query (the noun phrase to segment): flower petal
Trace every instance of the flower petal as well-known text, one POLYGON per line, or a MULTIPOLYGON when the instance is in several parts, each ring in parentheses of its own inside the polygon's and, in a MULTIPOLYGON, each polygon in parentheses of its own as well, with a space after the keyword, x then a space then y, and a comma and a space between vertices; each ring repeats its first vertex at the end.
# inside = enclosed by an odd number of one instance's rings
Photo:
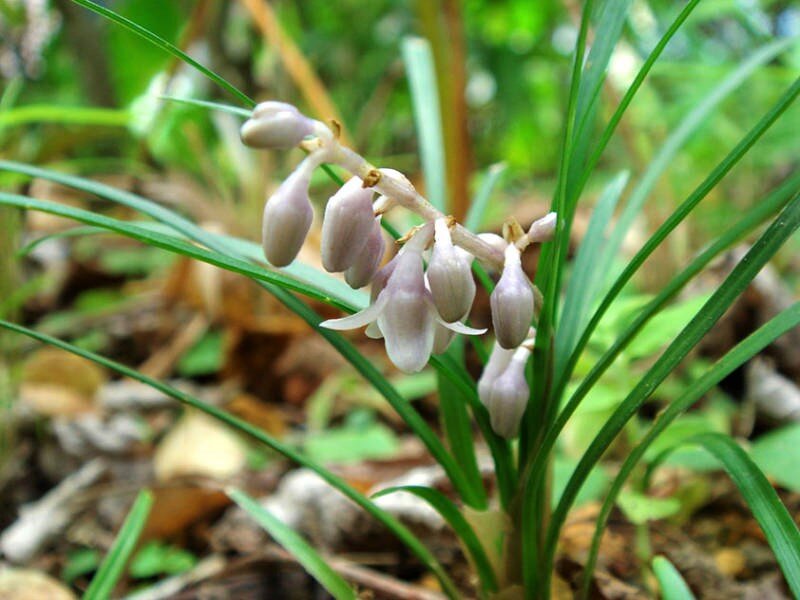
POLYGON ((437 315, 436 319, 439 324, 453 331, 453 332, 465 335, 481 335, 487 332, 487 328, 478 329, 470 327, 459 321, 457 321, 450 323, 446 322, 437 315))
POLYGON ((386 305, 387 299, 385 295, 381 294, 372 305, 363 310, 343 318, 333 319, 328 319, 319 325, 328 329, 337 330, 346 330, 359 328, 374 322, 380 315, 386 305))
POLYGON ((378 325, 385 338, 386 351, 393 364, 403 371, 411 373, 419 371, 427 364, 433 348, 435 323, 428 299, 417 293, 401 292, 392 294, 391 300, 378 319, 378 325))

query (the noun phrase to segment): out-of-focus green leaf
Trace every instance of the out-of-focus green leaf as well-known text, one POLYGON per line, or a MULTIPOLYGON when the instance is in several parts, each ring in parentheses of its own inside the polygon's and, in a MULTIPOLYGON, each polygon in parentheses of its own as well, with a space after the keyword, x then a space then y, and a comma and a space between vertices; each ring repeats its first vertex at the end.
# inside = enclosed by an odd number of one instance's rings
POLYGON ((222 331, 210 331, 201 337, 180 359, 177 365, 178 373, 185 377, 195 377, 217 373, 222 367, 224 360, 224 337, 222 331))
POLYGON ((661 498, 649 496, 632 490, 622 490, 616 502, 628 520, 635 524, 644 524, 650 521, 663 519, 677 514, 681 508, 681 502, 676 498, 661 498))
POLYGON ((197 564, 198 560, 196 556, 184 549, 155 540, 146 543, 138 550, 131 562, 129 572, 132 577, 139 579, 144 579, 164 575, 175 575, 189 570, 197 564))
POLYGON ((671 562, 663 556, 656 556, 653 560, 652 564, 654 573, 659 584, 659 587, 663 600, 694 600, 694 596, 683 578, 671 562))
POLYGON ((110 597, 123 572, 125 565, 133 552, 146 523, 154 500, 152 493, 147 490, 142 490, 138 495, 115 540, 83 596, 83 600, 105 600, 110 597))
POLYGON ((768 475, 781 485, 795 492, 800 492, 800 470, 798 466, 798 457, 796 451, 800 446, 800 423, 794 423, 771 432, 758 438, 753 444, 751 450, 751 455, 755 463, 768 475))

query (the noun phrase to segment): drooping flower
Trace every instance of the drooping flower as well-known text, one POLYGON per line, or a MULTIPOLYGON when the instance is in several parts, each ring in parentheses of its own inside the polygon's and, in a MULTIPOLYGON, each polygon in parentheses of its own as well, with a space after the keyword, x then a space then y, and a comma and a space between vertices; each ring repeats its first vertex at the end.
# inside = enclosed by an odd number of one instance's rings
POLYGON ((507 362, 505 366, 498 375, 491 380, 491 384, 482 397, 489 413, 492 428, 499 436, 509 439, 517 436, 522 418, 526 409, 530 393, 529 387, 525 375, 525 368, 532 351, 523 346, 511 351, 498 346, 497 350, 502 352, 499 357, 498 363, 507 362))
POLYGON ((366 244, 374 225, 374 217, 372 205, 373 189, 363 188, 363 181, 357 177, 352 177, 329 200, 325 209, 322 231, 321 249, 323 267, 330 272, 343 272, 354 263, 366 244))
POLYGON ((259 104, 255 107, 250 118, 242 125, 240 132, 242 140, 246 145, 257 148, 274 149, 288 149, 298 145, 305 137, 312 134, 314 129, 313 121, 300 113, 297 108, 289 104, 275 101, 268 101, 259 104))
POLYGON ((423 228, 407 242, 395 259, 386 283, 370 306, 362 311, 348 317, 325 321, 320 326, 339 330, 352 329, 375 322, 384 338, 387 353, 392 363, 405 372, 417 372, 427 364, 434 346, 435 326, 437 322, 459 333, 470 334, 479 334, 485 331, 469 328, 460 323, 450 324, 441 320, 425 285, 422 252, 430 239, 430 229, 423 228))
POLYGON ((345 270, 345 280, 352 288, 357 289, 367 285, 375 276, 385 252, 385 243, 382 232, 380 222, 380 217, 373 219, 372 228, 367 238, 366 244, 353 263, 345 270))
POLYGON ((279 267, 287 266, 295 259, 305 240, 313 219, 313 210, 308 195, 308 190, 311 174, 318 163, 309 155, 279 187, 267 201, 264 208, 262 230, 262 243, 265 256, 272 265, 279 267))
POLYGON ((476 287, 471 271, 472 256, 467 252, 453 244, 446 218, 439 218, 434 223, 434 244, 427 272, 428 281, 433 299, 440 316, 447 322, 454 322, 462 319, 466 316, 470 309, 476 293, 476 287))
POLYGON ((505 250, 504 268, 500 279, 490 297, 493 326, 496 338, 501 347, 508 349, 514 348, 520 345, 526 337, 534 315, 534 293, 530 282, 522 269, 519 249, 513 244, 508 244, 505 250))
POLYGON ((484 405, 488 410, 490 403, 490 395, 491 389, 495 381, 505 370, 509 364, 516 349, 505 349, 495 342, 489 358, 477 383, 477 387, 479 398, 484 405))

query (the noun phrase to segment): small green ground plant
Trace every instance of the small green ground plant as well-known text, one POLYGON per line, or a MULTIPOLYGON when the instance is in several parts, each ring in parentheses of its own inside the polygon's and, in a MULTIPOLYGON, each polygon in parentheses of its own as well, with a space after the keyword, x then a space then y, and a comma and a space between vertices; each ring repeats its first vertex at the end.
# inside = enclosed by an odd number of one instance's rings
MULTIPOLYGON (((609 61, 622 33, 631 2, 587 1, 576 40, 557 182, 549 214, 525 231, 510 217, 502 238, 482 236, 476 231, 497 178, 490 172, 462 224, 447 215, 441 175, 444 154, 430 85, 431 61, 423 43, 413 39, 405 48, 407 63, 414 73, 416 110, 429 197, 423 198, 401 173, 374 166, 338 140, 335 128, 309 119, 291 106, 272 101, 258 105, 233 85, 157 35, 90 0, 75 2, 130 30, 193 67, 234 97, 237 107, 186 98, 181 101, 246 118, 241 135, 247 144, 271 150, 301 146, 309 155, 266 204, 264 249, 254 242, 207 231, 178 213, 136 194, 54 170, 0 160, 0 170, 56 182, 130 208, 148 220, 139 222, 124 221, 55 202, 0 191, 0 205, 66 217, 82 224, 81 233, 111 232, 248 277, 315 329, 385 398, 443 469, 455 489, 456 499, 425 487, 393 488, 380 493, 413 493, 436 509, 461 540, 479 581, 482 597, 549 599, 560 533, 582 487, 619 434, 800 226, 800 178, 796 174, 741 214, 732 215, 725 231, 682 268, 656 295, 639 305, 624 327, 576 380, 575 371, 603 317, 616 306, 621 293, 644 263, 792 106, 800 92, 800 78, 765 112, 620 269, 617 260, 626 234, 652 192, 654 181, 715 106, 754 71, 792 45, 792 40, 769 43, 749 57, 685 117, 617 212, 629 175, 621 174, 605 186, 573 263, 567 261, 572 227, 587 185, 628 108, 656 62, 701 1, 689 0, 662 34, 597 137, 593 133, 609 61), (749 251, 677 333, 597 427, 557 499, 551 495, 555 449, 567 423, 600 380, 644 330, 712 260, 744 238, 758 233, 749 251), (430 364, 439 378, 442 437, 338 329, 374 324, 372 334, 384 336, 389 357, 401 370, 416 371, 430 364), (310 173, 321 167, 343 188, 328 203, 323 231, 323 261, 331 272, 345 272, 347 283, 294 261, 310 222, 307 188, 310 173), (470 272, 491 293, 495 347, 490 355, 479 341, 475 345, 486 366, 478 382, 466 370, 462 342, 453 334, 482 335, 461 322, 470 309, 475 283, 470 272), (392 271, 376 271, 384 250, 367 250, 366 240, 354 254, 353 240, 383 239, 375 218, 396 204, 421 216, 422 224, 405 233, 392 271), (479 468, 472 422, 477 424, 494 464, 495 484, 488 489, 479 468), (520 254, 532 243, 542 244, 535 282, 529 282, 520 265, 520 254), (302 297, 327 304, 353 316, 325 322, 302 297), (373 280, 372 297, 357 288, 373 280), (478 518, 496 523, 496 527, 475 527, 478 518), (427 260, 427 289, 422 275, 427 260)), ((462 594, 432 552, 405 526, 341 478, 291 446, 228 413, 100 355, 4 319, 0 327, 74 353, 148 385, 223 422, 314 472, 390 529, 435 576, 448 598, 462 594)), ((603 502, 580 594, 587 597, 603 529, 621 491, 654 440, 728 374, 800 322, 800 304, 795 303, 766 323, 703 372, 662 411, 627 456, 603 502)), ((800 596, 800 531, 762 472, 735 439, 720 433, 702 433, 681 441, 704 448, 720 461, 745 498, 773 550, 791 591, 800 596)), ((355 591, 314 549, 241 490, 229 490, 230 498, 244 508, 336 598, 355 598, 355 591)), ((150 496, 143 492, 86 594, 90 598, 108 597, 149 512, 150 496)), ((686 586, 670 563, 657 557, 653 568, 664 589, 680 595, 686 586)))

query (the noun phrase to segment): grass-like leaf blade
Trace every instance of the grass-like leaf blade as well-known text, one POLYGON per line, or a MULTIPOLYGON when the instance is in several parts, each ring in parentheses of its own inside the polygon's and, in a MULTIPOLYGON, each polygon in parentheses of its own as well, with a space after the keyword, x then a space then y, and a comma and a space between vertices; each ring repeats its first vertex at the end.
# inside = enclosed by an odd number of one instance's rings
POLYGON ((644 262, 661 243, 711 191, 794 101, 800 93, 800 77, 794 82, 781 97, 750 131, 744 136, 736 146, 695 189, 683 203, 668 217, 631 260, 606 294, 584 330, 564 370, 559 374, 560 378, 555 390, 562 391, 575 364, 600 320, 618 295, 644 262))
POLYGON ((628 421, 668 375, 685 357, 745 289, 760 270, 782 245, 800 226, 800 197, 795 197, 768 228, 720 286, 623 401, 599 431, 577 465, 552 516, 547 533, 545 558, 548 562, 548 571, 552 567, 559 531, 576 496, 591 470, 628 421))
POLYGON ((670 424, 699 400, 711 389, 731 373, 766 347, 776 339, 800 324, 800 303, 796 303, 765 324, 728 352, 691 385, 661 413, 642 439, 628 454, 605 497, 597 518, 597 523, 583 575, 583 598, 588 598, 591 576, 597 560, 602 534, 618 496, 628 478, 653 442, 665 431, 670 424))
POLYGON ((447 210, 447 172, 437 82, 434 62, 430 45, 424 38, 408 37, 402 41, 402 53, 409 82, 413 111, 420 148, 420 153, 427 197, 432 204, 441 211, 447 210))
POLYGON ((659 590, 663 600, 696 600, 691 590, 679 572, 669 560, 662 556, 656 556, 652 562, 653 572, 659 584, 659 590))
POLYGON ((149 516, 154 500, 153 494, 148 490, 141 490, 137 496, 125 520, 108 553, 104 558, 83 596, 83 600, 105 600, 110 597, 123 572, 125 567, 135 548, 149 516))
POLYGON ((738 444, 728 436, 718 433, 704 433, 689 439, 687 443, 699 444, 718 459, 724 466, 726 471, 738 488, 764 533, 773 551, 790 588, 795 597, 800 597, 800 532, 792 517, 767 479, 754 462, 738 444))
POLYGON ((271 537, 292 554, 310 575, 337 600, 355 600, 356 596, 354 590, 337 572, 332 569, 321 555, 300 535, 273 515, 254 499, 239 489, 229 489, 226 494, 252 517, 271 537))
MULTIPOLYGON (((312 327, 355 367, 389 403, 426 446, 433 456, 443 467, 466 503, 481 505, 481 492, 473 486, 439 439, 410 403, 401 396, 375 366, 338 332, 318 327, 322 320, 318 314, 285 289, 271 282, 262 273, 255 280, 312 327)), ((7 170, 58 182, 127 206, 173 228, 190 239, 202 244, 214 252, 241 260, 239 252, 223 238, 216 237, 180 215, 140 196, 89 180, 14 162, 0 160, 0 170, 7 170)), ((201 250, 188 245, 187 252, 197 253, 201 250)), ((238 264, 244 270, 248 269, 242 264, 238 264)))
MULTIPOLYGON (((441 369, 437 374, 437 385, 440 414, 440 418, 448 444, 450 450, 474 488, 479 491, 480 496, 474 508, 479 509, 485 509, 488 501, 486 495, 481 474, 478 465, 474 445, 472 423, 468 410, 468 401, 465 395, 461 390, 441 369)), ((451 362, 463 365, 464 355, 464 344, 463 339, 454 339, 446 353, 451 362)))
POLYGON ((687 267, 671 280, 635 317, 618 336, 610 348, 603 353, 586 376, 581 381, 549 429, 535 459, 529 466, 529 470, 540 468, 544 459, 553 447, 558 436, 582 400, 600 378, 651 319, 657 314, 698 274, 717 256, 745 237, 750 232, 784 207, 800 187, 800 173, 796 173, 764 199, 756 203, 750 208, 742 219, 729 228, 723 235, 700 252, 687 267))
POLYGON ((472 200, 464 221, 464 227, 473 232, 478 232, 484 218, 493 190, 504 173, 506 169, 506 163, 497 163, 490 166, 487 170, 480 187, 472 200))
POLYGON ((71 0, 74 2, 125 28, 156 46, 161 48, 195 69, 203 75, 227 91, 241 101, 246 106, 251 107, 256 103, 240 90, 221 76, 197 61, 168 41, 151 31, 115 12, 90 0, 71 0))
POLYGON ((163 382, 156 380, 120 363, 98 354, 78 347, 59 339, 5 320, 0 320, 0 328, 18 333, 89 360, 112 371, 140 382, 184 404, 194 408, 226 424, 258 441, 292 461, 313 471, 324 480, 389 528, 436 576, 446 594, 453 599, 458 597, 458 591, 443 568, 425 546, 402 524, 348 484, 345 480, 324 468, 290 446, 272 437, 262 429, 232 415, 226 411, 197 399, 163 382))
POLYGON ((629 172, 622 172, 607 184, 595 206, 585 235, 579 247, 566 293, 563 312, 556 336, 556 357, 555 368, 558 373, 574 345, 581 328, 600 288, 605 271, 597 264, 597 259, 605 250, 607 231, 619 199, 628 181, 629 172))

